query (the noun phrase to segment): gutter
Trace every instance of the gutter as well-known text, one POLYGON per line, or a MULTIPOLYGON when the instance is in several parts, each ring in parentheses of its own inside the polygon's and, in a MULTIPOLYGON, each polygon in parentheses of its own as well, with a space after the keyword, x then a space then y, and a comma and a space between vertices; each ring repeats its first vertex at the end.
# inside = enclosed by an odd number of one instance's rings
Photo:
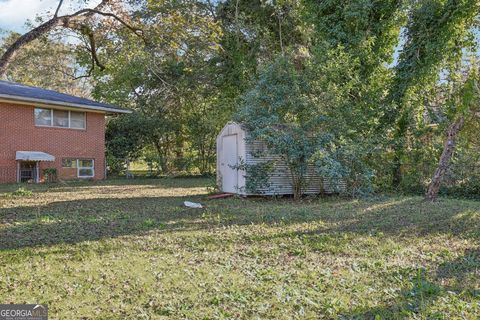
POLYGON ((74 107, 82 109, 101 111, 108 113, 120 113, 129 114, 133 112, 131 110, 116 108, 112 108, 97 106, 91 106, 82 104, 74 103, 68 103, 64 102, 41 99, 26 97, 7 95, 9 94, 0 94, 0 99, 4 99, 8 101, 12 101, 21 103, 22 102, 29 102, 38 103, 57 106, 68 107, 74 107))

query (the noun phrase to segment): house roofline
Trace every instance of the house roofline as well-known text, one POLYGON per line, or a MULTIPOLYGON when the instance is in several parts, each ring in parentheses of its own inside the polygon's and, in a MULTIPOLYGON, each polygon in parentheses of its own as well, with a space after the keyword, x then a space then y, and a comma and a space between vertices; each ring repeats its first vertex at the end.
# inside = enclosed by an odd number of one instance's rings
POLYGON ((65 107, 78 108, 85 110, 101 111, 107 113, 123 113, 128 114, 133 112, 130 110, 118 108, 110 107, 92 106, 83 104, 71 103, 66 103, 64 102, 45 99, 32 98, 28 97, 10 95, 6 94, 0 94, 0 99, 2 99, 19 103, 24 102, 29 102, 45 104, 55 106, 65 107))

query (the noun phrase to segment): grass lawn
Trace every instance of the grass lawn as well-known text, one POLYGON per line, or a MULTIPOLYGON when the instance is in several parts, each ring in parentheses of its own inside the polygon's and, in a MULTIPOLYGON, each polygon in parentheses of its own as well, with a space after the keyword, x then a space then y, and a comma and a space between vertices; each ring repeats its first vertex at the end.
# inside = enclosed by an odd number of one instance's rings
POLYGON ((325 318, 330 319, 477 319, 480 311, 480 202, 444 199, 435 204, 425 203, 418 197, 389 197, 366 200, 349 200, 334 198, 308 199, 296 204, 287 199, 245 199, 237 198, 205 201, 206 187, 210 182, 204 179, 117 180, 95 183, 60 184, 53 186, 31 186, 33 196, 5 196, 19 186, 0 186, 0 268, 0 303, 48 303, 51 319, 253 319, 325 318), (185 199, 205 203, 206 209, 190 209, 180 206, 185 199))

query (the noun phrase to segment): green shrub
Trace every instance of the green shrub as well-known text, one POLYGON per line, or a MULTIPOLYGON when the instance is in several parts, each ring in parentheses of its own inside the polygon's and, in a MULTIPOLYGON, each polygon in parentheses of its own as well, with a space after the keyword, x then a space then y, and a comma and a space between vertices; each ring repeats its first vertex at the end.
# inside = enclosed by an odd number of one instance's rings
POLYGON ((45 179, 46 182, 56 182, 57 180, 57 169, 55 168, 47 168, 43 170, 43 175, 45 179))

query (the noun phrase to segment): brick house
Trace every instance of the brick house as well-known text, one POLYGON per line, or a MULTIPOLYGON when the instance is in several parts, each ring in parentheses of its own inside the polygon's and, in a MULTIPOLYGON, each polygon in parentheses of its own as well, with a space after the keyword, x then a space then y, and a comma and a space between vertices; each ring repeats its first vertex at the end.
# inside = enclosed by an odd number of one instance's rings
POLYGON ((123 113, 130 113, 130 111, 110 105, 52 91, 5 81, 0 81, 0 183, 29 182, 41 182, 44 178, 44 169, 55 168, 59 179, 63 180, 72 179, 104 179, 106 175, 105 152, 105 118, 106 114, 123 113))

